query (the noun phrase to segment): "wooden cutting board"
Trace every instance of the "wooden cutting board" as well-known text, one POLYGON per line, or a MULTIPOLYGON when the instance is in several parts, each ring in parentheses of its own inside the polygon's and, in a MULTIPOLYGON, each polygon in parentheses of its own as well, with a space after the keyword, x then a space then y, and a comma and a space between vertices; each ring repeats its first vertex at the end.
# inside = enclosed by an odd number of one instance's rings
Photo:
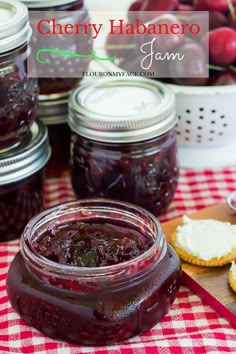
MULTIPOLYGON (((221 316, 225 318, 236 328, 236 294, 230 287, 228 283, 228 274, 230 265, 222 267, 204 267, 192 265, 182 261, 183 274, 182 275, 182 282, 188 286, 204 300, 214 308, 221 316)), ((221 204, 215 206, 209 207, 188 215, 191 219, 205 219, 212 218, 221 221, 228 221, 233 224, 236 224, 236 214, 225 204, 221 204)), ((182 217, 162 224, 163 230, 168 242, 171 235, 176 229, 178 225, 182 224, 182 217)))

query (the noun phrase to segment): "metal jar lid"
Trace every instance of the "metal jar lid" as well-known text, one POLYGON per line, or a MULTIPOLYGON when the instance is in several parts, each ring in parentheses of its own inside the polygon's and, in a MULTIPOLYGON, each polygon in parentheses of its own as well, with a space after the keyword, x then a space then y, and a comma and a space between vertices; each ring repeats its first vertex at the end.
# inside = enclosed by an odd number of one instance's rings
POLYGON ((32 30, 29 24, 28 17, 28 10, 26 6, 20 2, 15 0, 0 0, 0 54, 8 51, 18 47, 28 42, 32 34, 32 30))
POLYGON ((23 142, 8 152, 2 154, 0 161, 0 186, 16 182, 24 179, 32 175, 38 171, 45 166, 50 156, 50 147, 48 141, 48 136, 47 129, 42 122, 34 122, 30 131, 30 132, 23 142))
POLYGON ((82 136, 98 141, 105 142, 118 143, 135 142, 150 139, 162 135, 173 128, 176 124, 175 95, 166 85, 156 81, 137 77, 126 79, 118 79, 94 80, 83 85, 73 91, 69 101, 69 114, 68 123, 72 131, 82 136))
POLYGON ((76 2, 76 0, 21 0, 21 2, 25 4, 28 8, 42 8, 55 7, 65 5, 76 2))
POLYGON ((37 112, 37 116, 43 123, 47 125, 51 125, 67 123, 68 111, 68 98, 69 97, 61 99, 55 100, 54 101, 50 100, 39 101, 38 109, 37 112))

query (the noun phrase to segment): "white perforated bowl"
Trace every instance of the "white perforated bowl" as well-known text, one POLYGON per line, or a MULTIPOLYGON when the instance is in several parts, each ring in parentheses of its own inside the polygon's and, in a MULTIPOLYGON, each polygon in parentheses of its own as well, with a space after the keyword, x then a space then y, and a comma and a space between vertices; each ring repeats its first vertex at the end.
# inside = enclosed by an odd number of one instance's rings
POLYGON ((176 129, 181 165, 185 167, 219 167, 236 164, 236 85, 227 86, 197 87, 173 85, 168 86, 174 91, 176 95, 178 122, 176 129))

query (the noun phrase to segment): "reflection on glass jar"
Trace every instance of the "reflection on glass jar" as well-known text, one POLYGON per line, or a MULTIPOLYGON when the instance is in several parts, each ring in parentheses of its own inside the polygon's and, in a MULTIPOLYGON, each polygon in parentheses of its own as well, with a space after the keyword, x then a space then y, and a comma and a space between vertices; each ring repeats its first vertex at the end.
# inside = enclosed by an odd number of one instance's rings
POLYGON ((114 80, 94 82, 84 86, 74 91, 70 100, 69 124, 72 130, 71 169, 71 177, 74 190, 78 198, 97 197, 102 197, 131 202, 146 208, 157 216, 166 210, 173 198, 177 185, 179 172, 178 167, 176 141, 174 129, 176 121, 174 95, 162 84, 148 80, 132 79, 134 80, 114 80))
POLYGON ((46 167, 46 175, 49 177, 53 177, 60 176, 69 170, 70 150, 70 131, 69 127, 67 123, 68 109, 68 97, 63 99, 56 100, 52 101, 51 100, 39 101, 39 108, 37 114, 38 118, 47 126, 49 138, 49 142, 52 150, 51 156, 46 167))
POLYGON ((22 143, 10 151, 1 154, 0 165, 0 242, 15 239, 20 237, 23 230, 27 223, 32 217, 43 209, 44 189, 44 169, 49 157, 49 147, 47 137, 47 130, 43 125, 35 122, 32 126, 31 130, 22 143))
POLYGON ((96 199, 67 203, 45 211, 30 221, 21 238, 21 249, 11 264, 7 279, 7 290, 10 302, 17 313, 28 323, 50 337, 80 344, 105 344, 121 341, 148 330, 161 320, 168 311, 176 296, 180 285, 181 268, 179 259, 175 252, 166 242, 160 225, 156 218, 144 210, 131 204, 102 199, 96 199), (84 266, 79 263, 83 257, 84 266))
POLYGON ((11 0, 0 0, 0 152, 8 149, 20 143, 29 131, 35 118, 38 95, 37 79, 27 77, 27 63, 31 60, 30 49, 27 44, 31 36, 31 31, 28 20, 28 12, 26 6, 17 1, 11 0))
MULTIPOLYGON (((34 56, 36 55, 37 51, 46 48, 57 48, 67 52, 88 55, 92 53, 92 34, 71 34, 61 33, 49 35, 41 34, 39 32, 46 33, 52 29, 52 24, 48 22, 53 20, 57 25, 74 24, 90 24, 90 19, 86 3, 82 0, 23 0, 22 2, 27 6, 30 11, 31 22, 33 29, 32 45, 34 56), (48 20, 40 24, 40 32, 38 25, 41 20, 48 20)), ((39 84, 40 96, 50 95, 52 99, 65 96, 70 91, 80 83, 82 77, 82 73, 86 72, 91 58, 77 58, 66 55, 61 55, 47 52, 45 55, 42 55, 42 59, 47 61, 47 65, 37 64, 37 69, 39 80, 39 84)))

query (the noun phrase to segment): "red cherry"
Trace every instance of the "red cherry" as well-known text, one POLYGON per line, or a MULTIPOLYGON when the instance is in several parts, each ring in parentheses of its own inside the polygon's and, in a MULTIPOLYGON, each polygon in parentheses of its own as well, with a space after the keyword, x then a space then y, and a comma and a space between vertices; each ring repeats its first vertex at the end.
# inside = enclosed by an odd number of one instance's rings
POLYGON ((214 86, 231 85, 236 85, 236 72, 230 71, 229 70, 227 71, 220 72, 213 76, 209 81, 209 85, 214 86))
POLYGON ((170 70, 170 74, 174 82, 183 85, 192 85, 196 86, 205 85, 208 80, 207 73, 208 75, 207 68, 207 62, 205 52, 202 46, 196 42, 189 40, 186 43, 176 49, 176 52, 180 53, 180 56, 184 55, 184 60, 179 60, 171 61, 169 65, 170 70))
MULTIPOLYGON (((202 11, 218 11, 225 12, 229 10, 228 0, 194 0, 194 6, 195 10, 202 11)), ((236 0, 232 0, 233 4, 235 4, 236 0)))
MULTIPOLYGON (((171 34, 161 35, 157 37, 157 41, 159 42, 165 52, 173 49, 183 44, 185 39, 185 35, 180 33, 178 34, 171 34)), ((180 22, 174 15, 170 14, 164 14, 160 16, 157 19, 156 23, 159 25, 163 24, 168 26, 169 29, 173 25, 177 25, 181 26, 180 22)))
POLYGON ((234 15, 231 14, 231 12, 229 13, 228 18, 228 22, 230 26, 231 27, 235 29, 236 29, 236 5, 234 8, 234 15))
POLYGON ((138 0, 134 2, 130 5, 130 6, 128 10, 129 11, 140 11, 142 4, 142 0, 138 0))
POLYGON ((140 11, 149 11, 148 18, 148 20, 150 20, 156 17, 156 16, 155 12, 160 11, 166 12, 171 11, 177 10, 178 6, 178 0, 164 0, 166 1, 160 0, 144 0, 140 9, 140 11))
POLYGON ((231 28, 224 27, 220 27, 207 33, 203 38, 203 44, 206 46, 209 42, 209 51, 210 63, 216 65, 223 66, 227 66, 232 64, 236 59, 236 31, 231 28))
POLYGON ((212 30, 220 27, 227 26, 227 19, 225 15, 221 12, 217 11, 213 11, 209 12, 209 30, 212 30))
MULTIPOLYGON (((206 5, 208 8, 208 10, 225 12, 229 10, 229 5, 228 0, 205 0, 206 4, 206 5)), ((232 3, 235 4, 235 0, 232 0, 232 3)))
POLYGON ((137 17, 137 12, 140 11, 142 4, 142 0, 138 0, 134 2, 130 5, 130 6, 128 10, 128 23, 134 23, 137 17))
POLYGON ((194 0, 194 9, 197 11, 207 11, 208 9, 206 5, 206 4, 205 0, 194 0))
POLYGON ((137 46, 137 40, 134 35, 129 34, 121 35, 120 35, 118 30, 113 34, 108 34, 106 41, 106 46, 107 52, 109 56, 113 56, 116 55, 118 60, 119 60, 122 67, 122 63, 131 61, 133 59, 131 58, 136 58, 138 49, 137 46), (120 48, 116 48, 116 46, 120 46, 120 48))
POLYGON ((176 10, 181 11, 193 11, 194 9, 192 5, 179 3, 178 5, 178 9, 176 10))

